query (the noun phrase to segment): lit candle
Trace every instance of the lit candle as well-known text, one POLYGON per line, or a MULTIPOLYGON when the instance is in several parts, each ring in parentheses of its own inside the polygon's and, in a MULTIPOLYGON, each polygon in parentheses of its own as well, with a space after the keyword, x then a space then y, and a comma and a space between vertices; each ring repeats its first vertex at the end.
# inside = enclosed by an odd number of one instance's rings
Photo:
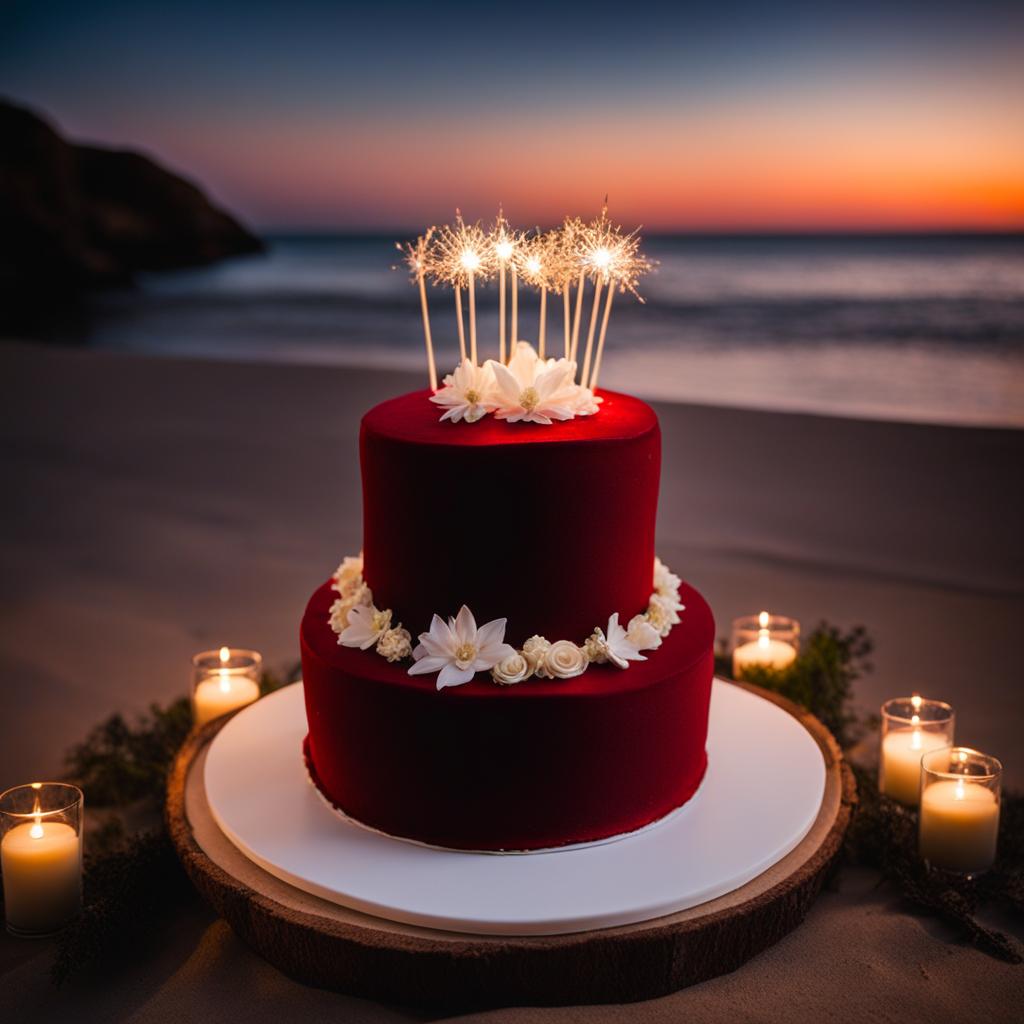
POLYGON ((882 709, 883 732, 880 750, 879 781, 880 792, 908 806, 917 806, 920 798, 922 756, 929 751, 950 746, 953 741, 953 720, 952 709, 944 703, 930 700, 915 695, 909 699, 899 698, 886 702, 882 709))
POLYGON ((255 701, 259 696, 258 672, 259 656, 252 652, 234 652, 223 646, 218 653, 219 666, 212 670, 200 663, 205 655, 197 655, 194 660, 197 676, 193 692, 193 708, 194 722, 198 726, 255 701))
POLYGON ((998 783, 1001 767, 996 760, 963 748, 935 752, 924 760, 924 783, 920 801, 919 850, 922 857, 935 867, 962 873, 974 873, 987 870, 995 861, 999 819, 998 783), (984 772, 983 776, 971 775, 972 769, 984 772))
POLYGON ((38 935, 55 932, 70 922, 81 910, 81 847, 79 831, 63 817, 77 822, 81 813, 81 791, 71 785, 38 783, 28 787, 19 787, 4 794, 4 798, 31 788, 35 793, 34 810, 28 813, 5 812, 5 824, 21 820, 6 830, 0 843, 0 870, 2 870, 6 920, 10 930, 15 933, 38 935), (45 785, 48 790, 73 793, 72 804, 54 812, 41 810, 39 795, 45 785))
MULTIPOLYGON (((796 647, 793 643, 775 636, 770 626, 772 618, 766 610, 759 613, 756 637, 735 647, 733 653, 733 673, 735 678, 741 678, 747 667, 760 667, 778 670, 786 668, 794 661, 797 655, 796 647)), ((734 630, 742 636, 742 631, 734 626, 734 630)), ((787 624, 793 620, 786 620, 787 624)))

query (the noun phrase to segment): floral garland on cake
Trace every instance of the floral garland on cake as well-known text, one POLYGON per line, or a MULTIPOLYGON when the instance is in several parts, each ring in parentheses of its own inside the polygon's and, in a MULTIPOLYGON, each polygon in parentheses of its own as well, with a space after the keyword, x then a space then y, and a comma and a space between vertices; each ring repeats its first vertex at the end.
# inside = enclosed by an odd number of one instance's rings
POLYGON ((618 612, 611 615, 605 630, 597 626, 582 645, 564 639, 552 642, 539 635, 530 636, 518 651, 504 640, 507 619, 499 618, 478 627, 471 611, 464 604, 457 615, 446 620, 435 614, 429 630, 419 634, 417 647, 413 648, 411 634, 400 624, 392 625, 393 611, 375 607, 371 591, 363 579, 363 558, 346 556, 332 577, 332 587, 338 594, 329 611, 329 625, 338 636, 339 645, 366 650, 372 648, 391 663, 413 658, 410 675, 437 673, 437 690, 470 682, 478 672, 489 671, 495 684, 516 685, 534 676, 544 679, 568 679, 581 675, 592 664, 610 663, 624 670, 634 661, 647 661, 641 651, 657 649, 679 619, 684 607, 679 598, 680 579, 655 557, 653 571, 653 589, 646 612, 634 616, 626 626, 620 625, 618 612))
POLYGON ((595 396, 591 389, 575 382, 577 363, 565 358, 543 360, 529 343, 520 341, 507 365, 491 359, 478 366, 467 358, 450 374, 444 378, 442 388, 429 399, 445 409, 440 421, 475 423, 490 412, 498 419, 512 423, 525 422, 549 425, 554 421, 563 421, 596 414, 603 399, 595 396))

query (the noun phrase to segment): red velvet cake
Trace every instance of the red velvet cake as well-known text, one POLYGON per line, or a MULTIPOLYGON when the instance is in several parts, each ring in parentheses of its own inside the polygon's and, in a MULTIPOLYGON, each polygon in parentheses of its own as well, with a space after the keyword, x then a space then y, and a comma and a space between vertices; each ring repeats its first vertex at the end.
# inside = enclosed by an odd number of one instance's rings
POLYGON ((364 416, 360 440, 364 503, 364 551, 313 594, 301 626, 301 644, 308 727, 306 756, 311 778, 330 802, 354 820, 394 836, 460 850, 535 850, 604 839, 641 828, 677 809, 694 794, 704 774, 715 624, 702 597, 655 561, 654 536, 660 468, 660 432, 654 411, 635 398, 602 390, 599 414, 578 413, 562 422, 511 422, 499 414, 471 422, 440 422, 437 396, 421 391, 383 403, 364 416))

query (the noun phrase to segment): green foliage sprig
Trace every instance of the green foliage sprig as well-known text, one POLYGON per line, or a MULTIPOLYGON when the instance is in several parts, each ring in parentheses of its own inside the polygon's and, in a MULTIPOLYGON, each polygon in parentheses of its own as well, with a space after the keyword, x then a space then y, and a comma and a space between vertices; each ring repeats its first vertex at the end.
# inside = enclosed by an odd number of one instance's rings
MULTIPOLYGON (((807 709, 823 722, 844 749, 852 745, 870 723, 860 721, 850 706, 853 683, 872 668, 868 659, 874 646, 863 625, 845 632, 822 621, 804 642, 796 659, 783 670, 749 665, 742 675, 743 680, 780 694, 807 709)), ((716 671, 728 677, 732 675, 731 660, 723 656, 716 660, 716 671)))
MULTIPOLYGON (((127 836, 121 812, 141 804, 162 809, 166 794, 166 782, 175 758, 193 725, 189 700, 183 697, 165 706, 154 704, 132 724, 119 714, 111 716, 68 752, 66 761, 70 777, 84 790, 87 807, 109 809, 102 825, 87 834, 82 914, 61 933, 52 970, 53 981, 59 985, 78 975, 130 963, 150 947, 147 940, 170 911, 194 895, 159 816, 157 828, 127 836)), ((261 694, 267 694, 299 678, 298 665, 282 675, 265 672, 260 679, 261 694)))

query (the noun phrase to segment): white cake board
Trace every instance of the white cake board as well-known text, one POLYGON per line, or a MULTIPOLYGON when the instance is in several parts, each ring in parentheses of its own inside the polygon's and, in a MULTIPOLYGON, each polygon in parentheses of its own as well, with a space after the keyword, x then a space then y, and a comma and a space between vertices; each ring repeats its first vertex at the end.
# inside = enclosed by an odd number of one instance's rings
POLYGON ((307 725, 301 683, 280 690, 238 713, 212 741, 205 764, 204 783, 209 808, 222 831, 243 854, 272 875, 300 889, 345 907, 400 922, 462 933, 506 935, 552 935, 637 923, 693 907, 739 888, 780 860, 803 840, 822 806, 826 766, 816 741, 793 716, 754 694, 716 679, 713 685, 708 742, 709 768, 699 792, 682 809, 657 825, 615 842, 525 856, 497 856, 442 850, 404 842, 362 828, 334 813, 309 783, 301 748, 307 725))

